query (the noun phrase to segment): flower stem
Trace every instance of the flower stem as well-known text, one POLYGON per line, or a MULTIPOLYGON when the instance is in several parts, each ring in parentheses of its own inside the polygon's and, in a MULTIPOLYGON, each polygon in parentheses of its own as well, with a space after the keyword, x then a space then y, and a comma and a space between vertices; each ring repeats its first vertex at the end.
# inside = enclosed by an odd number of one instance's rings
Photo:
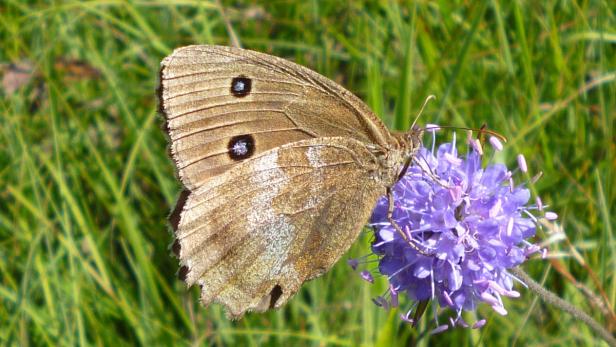
POLYGON ((587 314, 561 298, 546 289, 534 280, 520 268, 511 268, 510 272, 524 282, 532 292, 536 294, 547 303, 557 307, 570 314, 574 317, 580 320, 603 339, 610 347, 616 347, 616 338, 595 320, 587 314))

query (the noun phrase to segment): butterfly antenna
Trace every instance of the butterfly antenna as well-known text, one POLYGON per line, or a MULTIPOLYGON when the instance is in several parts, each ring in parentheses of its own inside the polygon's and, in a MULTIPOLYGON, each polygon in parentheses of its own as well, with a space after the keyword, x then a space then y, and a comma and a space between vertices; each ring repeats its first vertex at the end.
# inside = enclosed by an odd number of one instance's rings
POLYGON ((452 129, 467 130, 479 133, 478 134, 478 139, 484 134, 488 134, 496 137, 504 142, 508 141, 505 136, 495 131, 487 129, 485 124, 478 128, 474 128, 455 126, 447 126, 439 125, 429 126, 423 129, 426 131, 433 131, 441 129, 452 129))
POLYGON ((435 95, 429 95, 424 101, 424 102, 421 108, 413 122, 410 128, 411 132, 412 131, 417 121, 423 112, 428 102, 437 98, 436 97, 435 95))

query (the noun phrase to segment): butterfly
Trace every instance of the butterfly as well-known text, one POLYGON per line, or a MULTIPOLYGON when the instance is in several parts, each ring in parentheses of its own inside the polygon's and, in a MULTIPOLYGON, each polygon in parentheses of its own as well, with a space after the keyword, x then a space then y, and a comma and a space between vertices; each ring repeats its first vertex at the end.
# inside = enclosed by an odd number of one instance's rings
POLYGON ((393 208, 390 189, 406 169, 420 146, 421 129, 414 127, 406 133, 391 133, 378 117, 356 96, 331 80, 309 69, 284 59, 250 50, 223 46, 198 45, 179 48, 161 62, 159 94, 159 103, 169 138, 171 155, 184 188, 170 217, 175 239, 172 249, 180 261, 179 277, 190 286, 197 284, 201 289, 200 300, 206 306, 213 302, 222 303, 229 318, 239 318, 249 311, 264 311, 284 305, 300 288, 303 283, 327 272, 351 246, 368 220, 379 197, 388 193, 393 208))

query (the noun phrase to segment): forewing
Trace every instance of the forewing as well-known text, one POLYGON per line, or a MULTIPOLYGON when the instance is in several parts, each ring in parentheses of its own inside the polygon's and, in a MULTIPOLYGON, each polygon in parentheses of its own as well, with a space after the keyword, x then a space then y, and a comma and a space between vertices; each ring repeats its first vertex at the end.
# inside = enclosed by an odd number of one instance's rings
POLYGON ((188 196, 182 210, 176 230, 175 250, 179 253, 181 265, 180 274, 188 285, 199 284, 201 288, 201 300, 205 304, 215 301, 224 305, 230 318, 240 317, 247 311, 262 311, 283 305, 297 292, 303 282, 327 271, 348 249, 366 222, 377 199, 384 192, 375 179, 377 164, 375 159, 360 141, 343 138, 317 138, 283 145, 237 165, 225 175, 214 177, 188 196))
POLYGON ((254 156, 284 144, 310 138, 341 136, 385 147, 395 140, 383 124, 362 101, 341 86, 313 71, 284 59, 253 51, 230 47, 214 46, 188 46, 176 50, 161 63, 160 104, 171 140, 171 153, 178 167, 181 180, 188 189, 193 190, 198 187, 210 177, 223 173, 246 158, 233 158, 230 151, 239 136, 252 136, 254 156))

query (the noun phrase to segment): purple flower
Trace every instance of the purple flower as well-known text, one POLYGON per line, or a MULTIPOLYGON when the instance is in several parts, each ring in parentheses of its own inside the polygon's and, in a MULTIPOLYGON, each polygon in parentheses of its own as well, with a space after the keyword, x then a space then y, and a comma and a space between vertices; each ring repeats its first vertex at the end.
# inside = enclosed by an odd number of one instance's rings
MULTIPOLYGON (((403 317, 405 321, 416 322, 424 311, 417 312, 417 307, 431 299, 441 307, 450 308, 456 313, 451 325, 470 326, 461 319, 462 310, 475 310, 478 304, 487 302, 498 314, 507 315, 501 297, 518 297, 519 293, 513 290, 513 278, 507 270, 524 262, 530 254, 539 252, 540 248, 525 240, 535 235, 537 219, 530 212, 539 211, 536 205, 529 206, 530 192, 524 185, 514 186, 512 174, 505 165, 495 163, 483 166, 483 150, 476 140, 470 139, 468 152, 464 158, 457 153, 454 135, 453 142, 440 145, 436 151, 422 147, 403 178, 393 187, 394 205, 393 220, 407 235, 406 239, 392 226, 387 217, 388 197, 382 197, 373 212, 371 220, 375 237, 371 249, 379 258, 378 273, 386 276, 389 282, 391 305, 386 305, 379 299, 380 306, 397 306, 399 294, 404 293, 416 303, 403 317)), ((495 137, 489 141, 498 152, 504 147, 495 137)), ((527 172, 526 163, 523 157, 518 157, 519 171, 527 172)), ((446 329, 437 323, 436 333, 446 329)), ((555 218, 555 214, 545 213, 548 219, 555 218)), ((486 322, 478 321, 473 327, 481 326, 486 322)))

